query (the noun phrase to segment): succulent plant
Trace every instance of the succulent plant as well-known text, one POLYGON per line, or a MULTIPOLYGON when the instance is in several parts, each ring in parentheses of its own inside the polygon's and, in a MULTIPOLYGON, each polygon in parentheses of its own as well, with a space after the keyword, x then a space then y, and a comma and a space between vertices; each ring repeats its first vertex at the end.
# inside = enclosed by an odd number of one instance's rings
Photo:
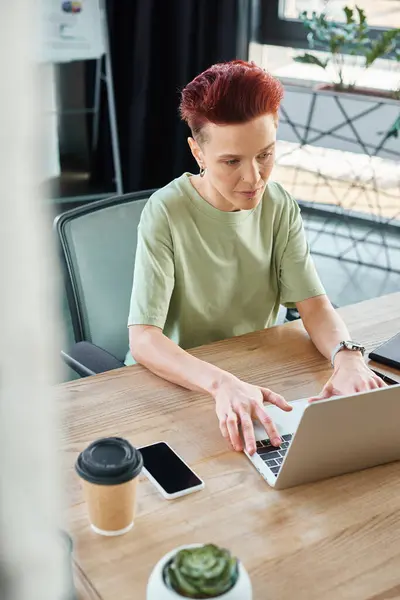
POLYGON ((212 544, 180 550, 170 562, 164 567, 164 580, 166 585, 177 593, 186 598, 195 599, 205 599, 216 598, 232 589, 238 578, 238 560, 230 554, 228 550, 220 548, 212 544))

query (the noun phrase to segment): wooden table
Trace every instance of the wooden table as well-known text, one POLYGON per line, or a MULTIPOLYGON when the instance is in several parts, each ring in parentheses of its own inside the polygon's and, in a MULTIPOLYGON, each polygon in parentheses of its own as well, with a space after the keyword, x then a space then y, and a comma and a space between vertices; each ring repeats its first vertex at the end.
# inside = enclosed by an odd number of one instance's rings
POLYGON ((73 569, 73 573, 75 588, 76 595, 78 600, 101 600, 101 598, 93 587, 91 583, 88 579, 86 575, 78 564, 74 561, 73 569))
MULTIPOLYGON (((283 491, 274 491, 260 477, 244 455, 229 450, 219 431, 212 400, 201 394, 189 392, 159 379, 138 365, 61 386, 58 390, 63 410, 62 442, 68 475, 66 482, 69 502, 68 519, 75 546, 74 556, 80 573, 91 589, 80 597, 107 600, 141 600, 145 598, 146 582, 152 567, 163 554, 181 544, 197 542, 213 542, 227 547, 244 562, 252 578, 255 600, 302 600, 323 599, 386 600, 400 598, 400 462, 283 491), (165 439, 188 461, 207 483, 204 491, 170 502, 163 499, 145 478, 141 477, 138 494, 138 511, 135 528, 120 538, 105 538, 92 533, 89 526, 78 480, 72 470, 78 452, 96 437, 122 435, 138 446, 165 439)), ((193 354, 219 366, 254 384, 270 386, 290 400, 318 393, 332 370, 312 344, 299 321, 195 349, 193 354)), ((354 339, 363 341, 369 350, 400 330, 400 293, 340 309, 354 339)), ((400 382, 400 372, 378 367, 400 382)))

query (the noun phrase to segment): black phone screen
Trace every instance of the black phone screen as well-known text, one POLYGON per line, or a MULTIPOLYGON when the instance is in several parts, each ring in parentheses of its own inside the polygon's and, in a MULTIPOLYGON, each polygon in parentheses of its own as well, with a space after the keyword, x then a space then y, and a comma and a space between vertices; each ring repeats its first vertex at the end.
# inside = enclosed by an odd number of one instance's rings
POLYGON ((388 340, 369 354, 370 358, 375 361, 395 368, 400 369, 400 333, 398 333, 388 340))
POLYGON ((139 449, 143 457, 145 468, 148 472, 168 494, 173 494, 202 484, 202 482, 197 476, 180 458, 165 442, 160 442, 155 444, 140 448, 139 449))

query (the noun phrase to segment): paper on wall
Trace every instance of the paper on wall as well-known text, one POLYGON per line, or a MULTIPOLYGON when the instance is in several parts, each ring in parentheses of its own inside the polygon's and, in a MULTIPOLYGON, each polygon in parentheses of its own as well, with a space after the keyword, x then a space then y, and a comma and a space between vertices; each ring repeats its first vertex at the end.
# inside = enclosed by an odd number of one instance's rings
POLYGON ((102 26, 102 9, 100 5, 100 0, 82 0, 78 1, 58 0, 41 0, 42 13, 42 32, 39 55, 42 62, 62 63, 77 60, 86 60, 99 58, 105 51, 102 26))

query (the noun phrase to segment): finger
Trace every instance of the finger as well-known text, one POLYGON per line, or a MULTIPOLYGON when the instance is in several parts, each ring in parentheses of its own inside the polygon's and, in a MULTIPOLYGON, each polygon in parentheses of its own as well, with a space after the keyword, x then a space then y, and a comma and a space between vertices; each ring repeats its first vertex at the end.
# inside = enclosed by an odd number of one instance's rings
POLYGON ((378 383, 374 377, 372 377, 368 380, 367 385, 367 389, 378 389, 379 387, 378 383))
POLYGON ((319 395, 313 396, 308 399, 309 403, 321 400, 331 398, 334 394, 334 390, 332 386, 330 385, 326 385, 322 390, 319 395))
POLYGON ((263 408, 257 405, 255 409, 256 414, 258 419, 263 426, 266 431, 271 442, 275 446, 280 446, 282 442, 281 438, 278 431, 277 431, 276 427, 271 418, 263 409, 263 408))
MULTIPOLYGON (((357 384, 354 389, 356 393, 364 393, 369 391, 372 389, 376 389, 379 387, 377 383, 373 378, 370 379, 366 381, 363 381, 357 384)), ((352 390, 348 392, 348 396, 355 392, 353 391, 352 390)))
POLYGON ((374 385, 374 388, 377 389, 382 387, 386 387, 387 385, 380 377, 374 374, 372 374, 370 381, 370 382, 372 381, 374 385))
POLYGON ((380 388, 388 387, 388 385, 384 380, 379 377, 378 376, 375 380, 377 384, 377 387, 380 388))
POLYGON ((365 381, 361 381, 356 387, 356 390, 358 393, 365 392, 369 391, 372 387, 373 390, 375 387, 374 383, 373 385, 373 380, 372 378, 365 381))
POLYGON ((240 415, 241 427, 243 435, 245 445, 247 452, 251 455, 255 453, 256 449, 256 443, 253 424, 251 417, 247 412, 241 411, 240 415))
POLYGON ((381 380, 384 386, 380 385, 380 378, 375 377, 377 376, 371 376, 373 377, 369 378, 365 385, 366 385, 366 391, 373 389, 379 389, 380 387, 384 387, 387 385, 381 380))
POLYGON ((242 441, 239 434, 238 425, 238 419, 236 413, 231 410, 227 416, 226 422, 230 440, 234 449, 237 451, 242 451, 243 449, 242 441))
POLYGON ((219 420, 219 427, 222 435, 225 439, 229 440, 230 437, 229 434, 226 421, 226 416, 219 420))
POLYGON ((285 411, 291 411, 292 407, 282 396, 266 388, 260 388, 263 396, 263 400, 270 403, 275 405, 285 411))

